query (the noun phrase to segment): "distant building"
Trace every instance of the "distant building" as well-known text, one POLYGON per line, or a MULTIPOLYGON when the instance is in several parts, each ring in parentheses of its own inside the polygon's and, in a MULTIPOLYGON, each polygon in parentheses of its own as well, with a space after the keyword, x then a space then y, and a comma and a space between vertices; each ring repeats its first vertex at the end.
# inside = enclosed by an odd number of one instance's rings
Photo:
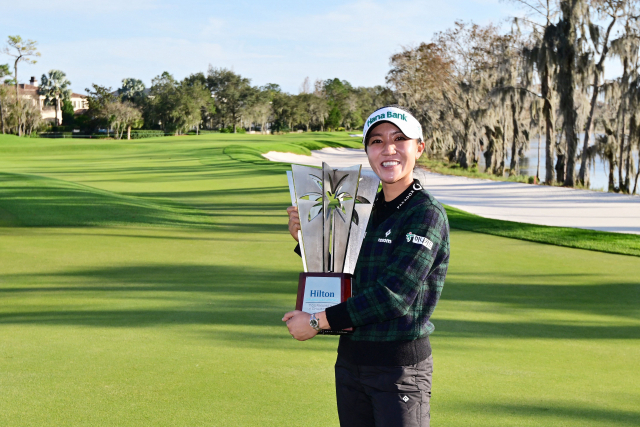
MULTIPOLYGON (((40 109, 43 119, 52 122, 55 120, 55 106, 51 105, 45 105, 45 97, 39 94, 38 93, 38 81, 32 76, 28 84, 18 84, 18 95, 23 99, 27 99, 40 109)), ((70 99, 70 101, 73 106, 75 115, 81 114, 87 111, 88 107, 87 96, 82 94, 72 93, 70 99)), ((58 120, 61 121, 62 117, 62 102, 60 102, 58 113, 58 120)))

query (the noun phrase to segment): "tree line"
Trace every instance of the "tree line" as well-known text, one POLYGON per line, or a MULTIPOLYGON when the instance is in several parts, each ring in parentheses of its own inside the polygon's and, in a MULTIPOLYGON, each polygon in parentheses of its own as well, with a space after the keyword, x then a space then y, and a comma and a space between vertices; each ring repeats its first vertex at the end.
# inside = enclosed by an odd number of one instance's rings
POLYGON ((308 78, 303 82, 298 95, 286 94, 278 84, 269 84, 262 86, 252 86, 250 80, 228 69, 210 66, 206 73, 195 73, 179 81, 167 71, 153 78, 148 89, 140 79, 128 78, 122 80, 122 86, 117 90, 95 84, 87 90, 89 107, 89 125, 97 128, 112 123, 130 109, 136 109, 140 114, 125 123, 126 128, 135 122, 135 126, 178 134, 193 130, 219 130, 232 133, 250 131, 271 132, 284 132, 296 130, 313 131, 335 130, 341 128, 348 130, 361 128, 367 116, 380 105, 394 102, 394 96, 390 89, 382 86, 368 87, 354 87, 348 82, 337 78, 314 82, 312 86, 308 78))
MULTIPOLYGON (((449 30, 435 33, 431 41, 403 49, 391 57, 385 86, 357 87, 337 78, 310 82, 307 77, 296 96, 285 92, 277 85, 252 86, 250 80, 228 69, 209 66, 206 73, 195 73, 179 81, 166 71, 154 78, 149 89, 139 79, 127 78, 117 90, 95 84, 87 91, 89 108, 86 115, 75 119, 78 125, 93 129, 112 127, 119 138, 140 127, 178 134, 193 130, 218 130, 223 132, 317 130, 360 129, 368 115, 381 106, 397 103, 410 109, 423 124, 428 156, 442 158, 463 168, 475 168, 482 159, 488 173, 501 176, 519 174, 521 161, 532 140, 538 139, 539 158, 545 158, 545 177, 541 176, 538 164, 537 179, 549 185, 588 186, 595 159, 599 157, 608 165, 609 191, 636 193, 640 168, 640 126, 638 114, 640 87, 638 55, 640 47, 640 0, 510 0, 524 7, 525 16, 511 21, 506 30, 492 24, 484 26, 459 21, 449 30), (621 76, 605 79, 605 66, 616 60, 622 69, 621 76)), ((48 102, 66 102, 64 93, 49 92, 48 102)), ((64 74, 53 69, 48 76, 54 80, 64 74)))
POLYGON ((419 117, 426 134, 427 148, 431 155, 444 157, 464 168, 474 167, 483 155, 488 172, 500 175, 519 173, 521 158, 534 137, 544 142, 545 176, 541 178, 538 164, 538 179, 550 185, 559 183, 565 186, 588 185, 596 156, 600 156, 608 167, 609 191, 636 193, 640 166, 640 126, 638 112, 640 89, 638 53, 640 47, 639 0, 512 0, 524 7, 527 13, 523 18, 514 19, 506 32, 493 25, 482 26, 458 21, 452 29, 435 34, 431 42, 408 48, 392 56, 387 82, 400 103, 408 107, 419 117), (604 79, 607 61, 617 61, 623 70, 620 76, 604 79), (634 164, 634 153, 638 154, 638 163, 634 164))
MULTIPOLYGON (((250 80, 228 69, 209 66, 206 73, 199 72, 179 80, 166 71, 152 79, 148 89, 140 79, 124 78, 120 88, 115 89, 94 83, 86 90, 88 109, 82 116, 74 116, 70 100, 70 82, 62 70, 51 70, 41 78, 38 94, 43 96, 45 105, 53 106, 55 110, 54 126, 60 124, 58 109, 62 111, 62 124, 92 132, 107 128, 115 130, 115 138, 124 138, 125 132, 129 135, 132 129, 141 128, 179 134, 194 130, 217 130, 236 133, 251 130, 262 132, 285 132, 297 130, 317 131, 361 128, 367 116, 379 106, 395 102, 394 94, 387 86, 355 87, 347 81, 336 78, 316 81, 312 84, 308 78, 302 83, 299 95, 285 93, 279 85, 252 86, 250 80)), ((17 36, 10 36, 6 53, 17 57, 14 67, 14 78, 5 80, 5 85, 0 85, 0 119, 3 133, 28 134, 47 125, 41 120, 38 107, 18 96, 18 63, 23 62, 35 63, 31 56, 39 56, 35 41, 26 41, 17 36), (15 85, 15 92, 9 89, 9 85, 15 85), (24 110, 30 113, 28 117, 20 112, 24 110)), ((0 78, 9 75, 9 65, 2 65, 0 69, 0 78)))

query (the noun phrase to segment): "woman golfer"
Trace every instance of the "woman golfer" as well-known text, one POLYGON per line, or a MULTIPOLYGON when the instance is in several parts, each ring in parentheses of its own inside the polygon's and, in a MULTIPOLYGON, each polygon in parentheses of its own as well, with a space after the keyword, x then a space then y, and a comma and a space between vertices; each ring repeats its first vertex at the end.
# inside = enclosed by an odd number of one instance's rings
MULTIPOLYGON (((363 141, 370 165, 382 182, 382 190, 377 194, 352 280, 352 298, 317 314, 312 325, 310 313, 294 310, 283 317, 292 336, 301 341, 314 337, 320 329, 355 329, 353 334, 340 336, 335 372, 337 403, 340 424, 344 427, 374 426, 378 427, 429 426, 431 385, 433 364, 429 336, 435 329, 430 320, 440 296, 447 271, 450 250, 448 220, 444 209, 413 175, 413 167, 425 148, 421 125, 409 112, 397 106, 387 106, 372 113, 364 125, 363 141)), ((296 207, 289 207, 289 231, 296 240, 300 224, 296 207)))

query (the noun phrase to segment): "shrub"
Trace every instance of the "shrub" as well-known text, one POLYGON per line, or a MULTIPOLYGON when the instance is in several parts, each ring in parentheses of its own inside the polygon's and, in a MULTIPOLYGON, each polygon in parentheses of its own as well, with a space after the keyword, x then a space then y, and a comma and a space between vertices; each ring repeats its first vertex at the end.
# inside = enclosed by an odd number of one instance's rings
MULTIPOLYGON (((164 131, 160 130, 131 130, 131 139, 139 139, 157 137, 165 136, 165 135, 164 131)), ((123 138, 126 138, 126 131, 124 135, 123 133, 123 138)))
POLYGON ((47 138, 69 138, 73 137, 73 133, 71 132, 43 132, 39 134, 40 137, 47 138))
MULTIPOLYGON (((233 133, 233 126, 228 126, 230 127, 222 128, 220 131, 220 133, 233 133)), ((242 127, 236 127, 236 133, 243 134, 245 134, 247 130, 242 127)))
POLYGON ((337 131, 345 131, 345 128, 343 127, 339 127, 338 126, 337 131))
POLYGON ((217 130, 206 130, 200 129, 197 133, 195 130, 191 130, 187 132, 187 135, 197 135, 212 134, 216 134, 221 132, 217 130))

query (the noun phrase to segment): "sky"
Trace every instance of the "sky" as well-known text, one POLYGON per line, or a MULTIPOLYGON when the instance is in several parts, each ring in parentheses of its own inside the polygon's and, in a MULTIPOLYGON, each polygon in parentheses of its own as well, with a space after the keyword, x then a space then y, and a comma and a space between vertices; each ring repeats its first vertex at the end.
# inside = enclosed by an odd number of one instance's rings
MULTIPOLYGON (((250 79, 253 85, 278 84, 287 92, 297 94, 306 76, 312 81, 337 77, 356 86, 384 85, 391 55, 401 51, 404 46, 412 46, 431 40, 434 33, 451 28, 456 20, 472 21, 479 24, 498 24, 524 12, 512 2, 497 0, 467 0, 319 1, 281 0, 276 2, 237 0, 232 1, 100 0, 33 0, 22 2, 0 0, 0 48, 5 47, 7 35, 17 35, 37 41, 41 56, 34 65, 21 63, 18 68, 19 82, 26 83, 32 75, 38 79, 51 68, 66 72, 74 92, 81 93, 93 83, 118 89, 124 77, 140 78, 148 88, 152 78, 167 70, 179 80, 195 72, 206 72, 208 66, 228 68, 250 79)), ((0 64, 12 63, 12 57, 0 53, 0 64)))

